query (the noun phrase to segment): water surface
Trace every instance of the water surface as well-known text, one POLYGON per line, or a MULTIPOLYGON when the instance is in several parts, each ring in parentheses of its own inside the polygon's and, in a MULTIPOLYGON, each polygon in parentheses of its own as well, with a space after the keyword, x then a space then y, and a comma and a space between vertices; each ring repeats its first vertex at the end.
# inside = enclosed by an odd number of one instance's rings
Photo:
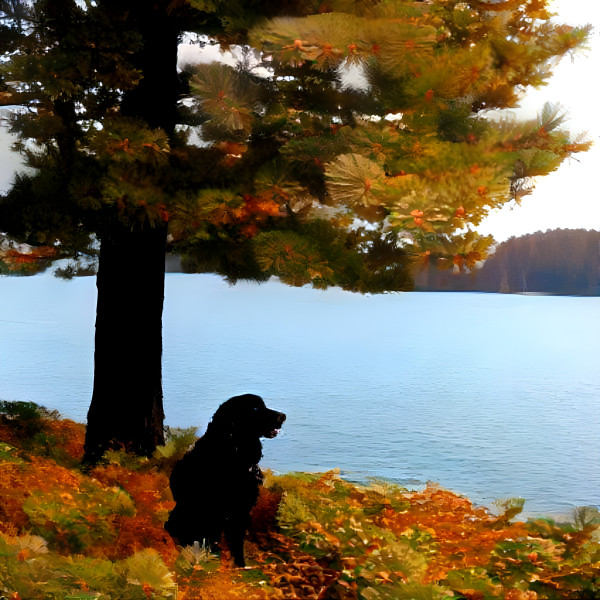
MULTIPOLYGON (((279 438, 265 441, 263 465, 279 471, 341 469, 343 476, 362 481, 369 477, 384 477, 411 487, 432 480, 484 504, 512 496, 525 497, 528 512, 563 513, 578 505, 600 505, 600 298, 525 296, 465 293, 421 293, 360 296, 334 290, 291 289, 272 281, 265 285, 242 284, 232 287, 213 276, 169 274, 167 278, 164 323, 164 382, 166 421, 173 426, 197 425, 201 431, 218 405, 232 395, 248 392, 262 394, 268 404, 287 413, 288 419, 279 438)), ((84 421, 92 386, 95 279, 86 278, 66 283, 45 275, 29 278, 0 278, 0 399, 32 400, 84 421)))

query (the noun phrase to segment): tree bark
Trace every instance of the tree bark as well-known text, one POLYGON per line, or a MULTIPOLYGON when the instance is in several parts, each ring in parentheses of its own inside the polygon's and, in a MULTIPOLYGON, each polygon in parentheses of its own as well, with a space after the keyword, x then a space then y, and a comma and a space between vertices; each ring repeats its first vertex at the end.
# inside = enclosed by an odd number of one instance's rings
MULTIPOLYGON (((95 463, 107 448, 122 448, 144 455, 150 455, 159 444, 164 443, 163 423, 164 419, 161 364, 162 360, 162 314, 164 295, 165 254, 167 230, 166 223, 152 225, 149 221, 133 224, 121 221, 115 214, 99 236, 101 244, 97 285, 98 295, 96 325, 94 383, 92 402, 88 414, 84 462, 95 463)), ((170 16, 168 1, 148 2, 144 0, 100 0, 100 5, 116 26, 136 31, 143 43, 128 59, 142 76, 139 85, 124 95, 120 109, 122 115, 139 119, 153 128, 161 128, 171 137, 175 129, 178 101, 180 89, 177 71, 178 25, 170 16)))
POLYGON ((102 236, 97 284, 98 294, 96 323, 94 385, 92 401, 88 414, 88 424, 85 443, 85 462, 96 462, 107 448, 123 448, 142 455, 151 455, 157 445, 164 443, 163 424, 164 419, 162 385, 162 316, 164 296, 166 225, 131 229, 118 223, 102 236))

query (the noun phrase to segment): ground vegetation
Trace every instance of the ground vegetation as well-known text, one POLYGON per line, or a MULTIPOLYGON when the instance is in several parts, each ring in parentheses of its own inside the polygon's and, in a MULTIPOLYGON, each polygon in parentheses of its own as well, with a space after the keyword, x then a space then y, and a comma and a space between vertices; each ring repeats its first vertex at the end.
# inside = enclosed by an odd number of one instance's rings
POLYGON ((578 507, 571 517, 558 522, 551 519, 517 520, 524 503, 518 499, 507 499, 490 508, 476 507, 466 498, 432 484, 413 492, 388 482, 372 481, 367 485, 348 482, 335 473, 268 475, 260 495, 246 545, 247 569, 226 569, 217 555, 199 544, 177 548, 162 526, 173 504, 169 491, 168 474, 173 464, 195 439, 195 430, 173 431, 166 445, 158 447, 154 456, 146 459, 121 451, 108 451, 96 467, 81 470, 85 427, 29 403, 1 402, 0 407, 0 595, 16 600, 119 599, 125 600, 168 599, 359 600, 525 600, 594 599, 600 597, 600 515, 595 507, 578 507))

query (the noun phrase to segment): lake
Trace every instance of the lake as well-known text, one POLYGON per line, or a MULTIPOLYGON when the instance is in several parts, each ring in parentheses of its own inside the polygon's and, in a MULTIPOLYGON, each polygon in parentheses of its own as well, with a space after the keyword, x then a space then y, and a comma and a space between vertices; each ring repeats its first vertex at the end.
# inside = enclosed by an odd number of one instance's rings
MULTIPOLYGON (((413 489, 431 480, 485 505, 510 497, 525 497, 527 514, 566 514, 576 505, 600 505, 600 298, 462 293, 411 293, 360 296, 336 290, 291 289, 276 282, 229 286, 216 276, 167 274, 165 303, 163 371, 166 421, 171 426, 198 425, 200 433, 219 404, 233 395, 250 392, 262 395, 269 406, 284 411, 289 416, 279 437, 265 441, 262 465, 278 471, 321 471, 339 467, 343 476, 360 482, 372 477, 389 479, 413 489)), ((0 278, 0 399, 29 400, 60 411, 63 416, 84 422, 92 388, 95 278, 63 282, 45 274, 31 278, 0 278)))

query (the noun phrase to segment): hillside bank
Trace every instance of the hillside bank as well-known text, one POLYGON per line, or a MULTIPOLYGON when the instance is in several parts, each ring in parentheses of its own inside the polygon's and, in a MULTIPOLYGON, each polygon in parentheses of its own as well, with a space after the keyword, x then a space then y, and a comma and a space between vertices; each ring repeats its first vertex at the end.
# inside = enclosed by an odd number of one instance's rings
POLYGON ((167 482, 171 467, 194 440, 195 430, 172 431, 167 444, 147 460, 119 451, 108 452, 103 463, 86 472, 80 468, 85 427, 32 404, 1 402, 0 407, 0 593, 15 600, 86 598, 110 599, 191 598, 403 599, 443 599, 447 598, 529 600, 540 598, 598 598, 600 594, 600 541, 597 510, 581 507, 570 524, 549 520, 515 521, 523 503, 513 498, 498 504, 496 514, 473 506, 469 500, 431 484, 417 493, 381 481, 359 487, 341 479, 336 473, 269 475, 255 510, 246 548, 250 568, 230 570, 221 565, 217 556, 199 546, 178 549, 162 527, 173 504, 167 482))

